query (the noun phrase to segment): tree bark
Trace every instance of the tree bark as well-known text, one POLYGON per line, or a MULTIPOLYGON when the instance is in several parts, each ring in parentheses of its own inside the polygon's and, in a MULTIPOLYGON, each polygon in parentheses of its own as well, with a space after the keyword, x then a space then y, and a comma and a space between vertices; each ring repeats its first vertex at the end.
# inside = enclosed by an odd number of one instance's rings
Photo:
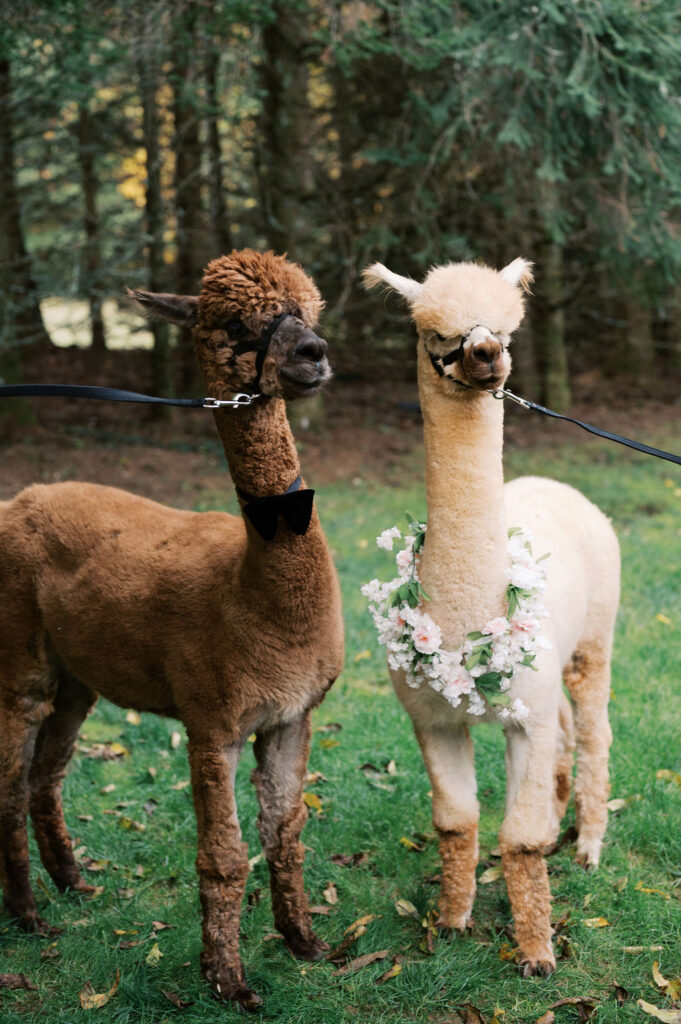
MULTIPOLYGON (((200 284, 202 265, 201 187, 202 183, 197 87, 196 49, 197 5, 190 3, 176 15, 174 46, 174 77, 173 81, 175 133, 174 140, 175 162, 175 195, 177 226, 177 291, 181 294, 196 294, 200 284)), ((190 329, 182 329, 180 333, 180 375, 182 389, 189 389, 198 385, 200 378, 194 355, 190 329)))
POLYGON ((24 240, 16 178, 13 124, 13 101, 10 60, 0 58, 0 279, 4 296, 2 324, 2 338, 10 345, 28 345, 49 346, 51 342, 42 317, 37 286, 32 273, 31 262, 24 240))
POLYGON ((543 221, 544 239, 541 248, 541 261, 540 296, 538 325, 538 339, 543 352, 545 402, 552 409, 563 411, 569 407, 571 398, 569 374, 565 341, 564 291, 563 268, 563 249, 555 237, 554 225, 558 208, 558 195, 553 183, 543 182, 540 188, 540 213, 543 221))
POLYGON ((219 128, 219 115, 220 109, 218 83, 220 56, 212 35, 207 44, 210 48, 205 60, 205 77, 207 104, 206 120, 207 136, 207 145, 210 163, 210 172, 209 181, 210 189, 211 223, 218 253, 229 253, 233 247, 233 243, 225 194, 222 170, 222 152, 219 128))
POLYGON ((79 115, 77 128, 78 152, 84 203, 84 222, 86 241, 84 254, 85 290, 90 308, 91 334, 91 348, 93 352, 102 353, 106 352, 106 343, 104 325, 102 314, 101 274, 101 259, 99 239, 99 221, 97 207, 97 180, 95 166, 96 145, 93 118, 86 101, 79 106, 79 115))
MULTIPOLYGON (((138 62, 143 108, 143 139, 146 152, 147 177, 145 195, 145 216, 147 236, 147 256, 149 288, 153 293, 166 291, 165 282, 164 245, 163 241, 164 217, 161 178, 162 155, 159 140, 159 121, 157 103, 158 71, 158 60, 153 38, 145 38, 145 48, 140 54, 138 62)), ((150 325, 154 340, 152 355, 152 379, 155 394, 167 395, 171 393, 169 326, 165 321, 155 320, 150 325)), ((168 411, 168 407, 154 405, 153 410, 159 414, 168 411)))
POLYGON ((277 0, 274 6, 275 18, 263 31, 262 81, 265 92, 261 121, 262 146, 258 157, 260 185, 269 244, 279 253, 289 252, 297 261, 306 262, 306 244, 309 240, 310 228, 305 209, 305 197, 312 193, 314 186, 309 136, 311 119, 308 97, 308 71, 305 52, 309 41, 307 18, 298 5, 289 5, 283 0, 277 0))

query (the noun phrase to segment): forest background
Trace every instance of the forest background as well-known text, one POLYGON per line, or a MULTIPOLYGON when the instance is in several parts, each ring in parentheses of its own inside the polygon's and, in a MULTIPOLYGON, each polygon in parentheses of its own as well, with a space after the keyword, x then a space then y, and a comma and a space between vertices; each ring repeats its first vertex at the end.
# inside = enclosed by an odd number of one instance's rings
POLYGON ((516 346, 513 384, 555 408, 567 408, 575 380, 619 376, 643 388, 669 382, 680 369, 681 11, 675 0, 520 0, 511 4, 488 0, 251 0, 153 0, 8 2, 0 32, 0 375, 7 381, 26 379, 55 340, 90 342, 93 355, 121 344, 151 346, 148 384, 158 393, 184 393, 196 386, 193 353, 164 325, 153 325, 153 338, 118 304, 125 285, 185 293, 196 292, 205 262, 232 247, 265 246, 287 252, 315 276, 328 303, 324 323, 339 380, 370 378, 386 359, 396 376, 413 376, 412 338, 397 307, 362 293, 357 276, 366 262, 379 259, 401 273, 421 277, 434 262, 472 258, 499 267, 520 254, 536 261, 536 287, 521 345, 516 346))

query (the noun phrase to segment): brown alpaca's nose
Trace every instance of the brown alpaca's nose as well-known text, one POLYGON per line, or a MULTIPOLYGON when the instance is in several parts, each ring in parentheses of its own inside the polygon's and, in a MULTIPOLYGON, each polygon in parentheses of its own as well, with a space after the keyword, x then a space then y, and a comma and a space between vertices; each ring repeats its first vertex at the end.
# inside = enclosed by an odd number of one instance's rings
POLYGON ((327 341, 311 332, 307 332, 305 336, 298 342, 294 351, 295 357, 316 362, 320 361, 326 356, 328 349, 327 341))

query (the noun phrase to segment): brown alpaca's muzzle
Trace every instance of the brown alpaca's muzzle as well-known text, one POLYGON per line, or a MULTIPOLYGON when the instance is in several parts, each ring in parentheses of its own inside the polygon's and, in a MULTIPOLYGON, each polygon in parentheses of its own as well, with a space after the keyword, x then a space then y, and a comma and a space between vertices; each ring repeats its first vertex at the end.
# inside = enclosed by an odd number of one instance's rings
POLYGON ((293 318, 283 322, 276 333, 278 372, 280 386, 284 397, 292 399, 313 393, 330 379, 332 374, 327 356, 328 346, 326 340, 320 337, 298 320, 293 318))

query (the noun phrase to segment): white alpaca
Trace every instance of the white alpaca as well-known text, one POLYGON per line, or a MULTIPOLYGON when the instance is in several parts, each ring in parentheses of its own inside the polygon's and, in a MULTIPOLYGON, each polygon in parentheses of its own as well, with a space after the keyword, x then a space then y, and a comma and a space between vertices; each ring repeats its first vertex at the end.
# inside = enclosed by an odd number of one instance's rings
MULTIPOLYGON (((607 712, 613 631, 619 596, 619 549, 608 519, 581 494, 563 483, 532 477, 518 479, 504 487, 502 465, 503 404, 487 392, 503 385, 511 369, 507 343, 524 316, 524 292, 532 281, 531 265, 519 258, 500 272, 472 264, 451 264, 434 268, 421 284, 375 264, 363 273, 368 288, 384 283, 407 299, 418 333, 418 380, 424 423, 428 527, 418 575, 430 600, 424 609, 441 629, 443 649, 456 651, 470 632, 506 614, 504 597, 508 583, 508 527, 520 526, 530 531, 536 557, 549 553, 542 634, 551 646, 538 652, 534 666, 515 669, 509 693, 529 710, 527 717, 505 719, 507 786, 506 812, 500 835, 503 868, 513 912, 522 974, 550 974, 556 966, 551 944, 550 891, 544 852, 555 839, 569 795, 574 742, 571 709, 560 684, 565 681, 575 710, 578 759, 576 790, 579 860, 587 866, 597 866, 607 819, 609 728, 607 712)), ((433 812, 443 863, 438 919, 442 928, 464 929, 470 917, 475 891, 479 810, 469 726, 480 720, 498 721, 499 710, 490 706, 482 717, 470 715, 475 702, 464 698, 457 708, 429 685, 410 686, 404 670, 390 670, 395 691, 411 717, 432 784, 433 812)))

